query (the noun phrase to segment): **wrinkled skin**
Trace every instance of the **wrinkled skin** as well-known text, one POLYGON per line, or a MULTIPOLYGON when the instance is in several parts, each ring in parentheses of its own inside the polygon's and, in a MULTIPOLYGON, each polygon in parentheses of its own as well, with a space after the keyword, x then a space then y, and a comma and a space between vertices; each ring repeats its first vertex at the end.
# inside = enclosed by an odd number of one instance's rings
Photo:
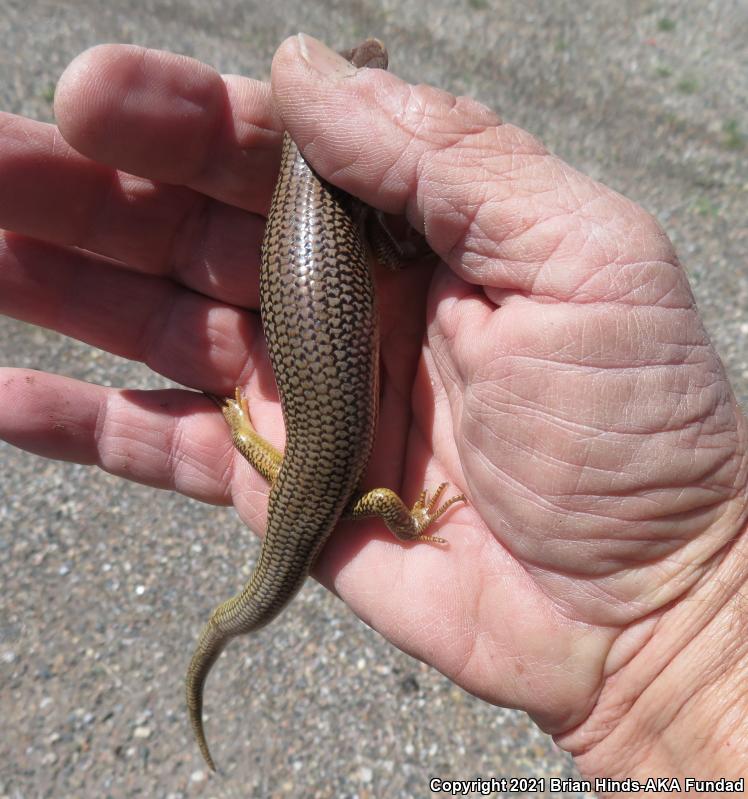
MULTIPOLYGON (((473 101, 400 81, 393 73, 353 70, 309 38, 284 42, 273 62, 272 87, 246 78, 222 77, 193 59, 127 46, 104 45, 80 55, 62 76, 54 102, 59 129, 7 114, 0 119, 0 227, 12 232, 0 239, 0 310, 138 360, 188 387, 224 395, 245 386, 256 428, 281 447, 283 427, 257 316, 258 247, 277 165, 280 132, 285 125, 317 171, 378 209, 406 216, 441 258, 378 277, 382 312, 383 386, 380 431, 367 485, 390 485, 408 499, 444 480, 469 494, 470 505, 453 510, 437 527, 448 547, 396 544, 376 521, 342 526, 326 548, 315 573, 363 619, 404 650, 432 664, 464 688, 493 703, 523 708, 575 755, 582 773, 633 776, 660 768, 689 770, 689 727, 700 725, 703 774, 721 774, 719 747, 731 741, 732 759, 746 754, 734 698, 744 667, 742 584, 745 579, 746 425, 699 318, 687 280, 667 237, 644 210, 550 155, 537 140, 473 101), (668 741, 668 761, 656 747, 668 741)), ((7 367, 0 376, 0 436, 34 453, 98 465, 114 474, 216 503, 235 501, 244 520, 262 531, 266 506, 256 498, 268 489, 229 447, 223 420, 207 399, 191 392, 125 392, 7 367)))

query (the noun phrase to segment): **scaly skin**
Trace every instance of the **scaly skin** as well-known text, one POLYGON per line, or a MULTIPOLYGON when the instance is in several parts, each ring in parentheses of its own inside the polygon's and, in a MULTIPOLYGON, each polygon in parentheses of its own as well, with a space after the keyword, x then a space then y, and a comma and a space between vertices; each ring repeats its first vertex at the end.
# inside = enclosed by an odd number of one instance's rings
MULTIPOLYGON (((262 321, 286 425, 286 449, 283 455, 261 438, 252 427, 248 408, 237 389, 236 399, 219 402, 238 450, 271 482, 267 531, 257 566, 244 590, 216 608, 201 635, 187 674, 187 701, 192 727, 207 765, 216 770, 204 734, 202 719, 203 686, 213 663, 231 638, 256 630, 271 621, 300 589, 319 553, 341 517, 381 516, 395 535, 406 540, 443 541, 422 532, 452 504, 465 498, 457 496, 437 508, 443 485, 429 501, 424 491, 411 510, 390 489, 375 489, 359 497, 357 490, 372 450, 377 421, 379 340, 374 286, 362 233, 362 208, 354 198, 319 178, 304 160, 289 135, 284 135, 280 169, 263 240, 260 288, 262 321)), ((387 68, 387 53, 380 41, 370 39, 345 54, 356 66, 387 68)))

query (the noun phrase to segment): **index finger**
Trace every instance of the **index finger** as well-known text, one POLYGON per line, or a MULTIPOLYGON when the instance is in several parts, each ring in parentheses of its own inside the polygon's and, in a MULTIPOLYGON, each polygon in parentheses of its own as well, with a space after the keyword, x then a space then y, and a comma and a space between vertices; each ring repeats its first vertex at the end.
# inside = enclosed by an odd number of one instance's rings
POLYGON ((195 59, 131 46, 103 45, 87 51, 73 61, 56 88, 56 108, 61 128, 0 112, 0 228, 64 246, 74 246, 112 258, 131 269, 171 277, 213 297, 237 304, 256 305, 252 278, 258 259, 263 221, 256 213, 266 211, 276 173, 281 124, 273 112, 268 84, 246 78, 220 75, 195 59))
POLYGON ((265 83, 238 76, 222 76, 206 64, 186 56, 130 45, 108 45, 95 46, 75 58, 61 76, 55 95, 55 113, 62 136, 79 152, 98 162, 143 177, 174 185, 183 185, 244 210, 265 212, 277 171, 281 128, 265 83))

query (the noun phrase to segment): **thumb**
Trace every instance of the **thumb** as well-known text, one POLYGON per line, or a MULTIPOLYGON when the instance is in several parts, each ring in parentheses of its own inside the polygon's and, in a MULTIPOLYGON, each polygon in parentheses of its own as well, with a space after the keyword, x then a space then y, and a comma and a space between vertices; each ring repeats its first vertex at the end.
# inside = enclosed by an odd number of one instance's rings
MULTIPOLYGON (((390 213, 404 213, 413 227, 426 235, 431 247, 465 280, 502 290, 518 290, 568 300, 597 273, 614 263, 674 262, 672 247, 653 218, 632 202, 578 172, 547 151, 533 135, 502 120, 479 102, 428 86, 408 84, 389 71, 356 68, 314 38, 301 34, 286 40, 277 51, 272 66, 272 93, 283 123, 309 163, 323 177, 371 205, 390 213)), ((603 280, 600 292, 610 299, 610 282, 603 280)))

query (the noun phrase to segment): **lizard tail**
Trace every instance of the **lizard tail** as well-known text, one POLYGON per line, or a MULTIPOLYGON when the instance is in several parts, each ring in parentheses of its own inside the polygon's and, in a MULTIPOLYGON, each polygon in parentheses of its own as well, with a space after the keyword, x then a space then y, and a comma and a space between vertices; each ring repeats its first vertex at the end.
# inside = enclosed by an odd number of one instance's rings
POLYGON ((229 639, 216 625, 211 619, 202 632, 188 669, 186 680, 186 698, 190 722, 201 753, 207 765, 212 771, 216 771, 216 767, 211 755, 204 732, 202 713, 203 703, 203 688, 209 672, 218 657, 229 639))

